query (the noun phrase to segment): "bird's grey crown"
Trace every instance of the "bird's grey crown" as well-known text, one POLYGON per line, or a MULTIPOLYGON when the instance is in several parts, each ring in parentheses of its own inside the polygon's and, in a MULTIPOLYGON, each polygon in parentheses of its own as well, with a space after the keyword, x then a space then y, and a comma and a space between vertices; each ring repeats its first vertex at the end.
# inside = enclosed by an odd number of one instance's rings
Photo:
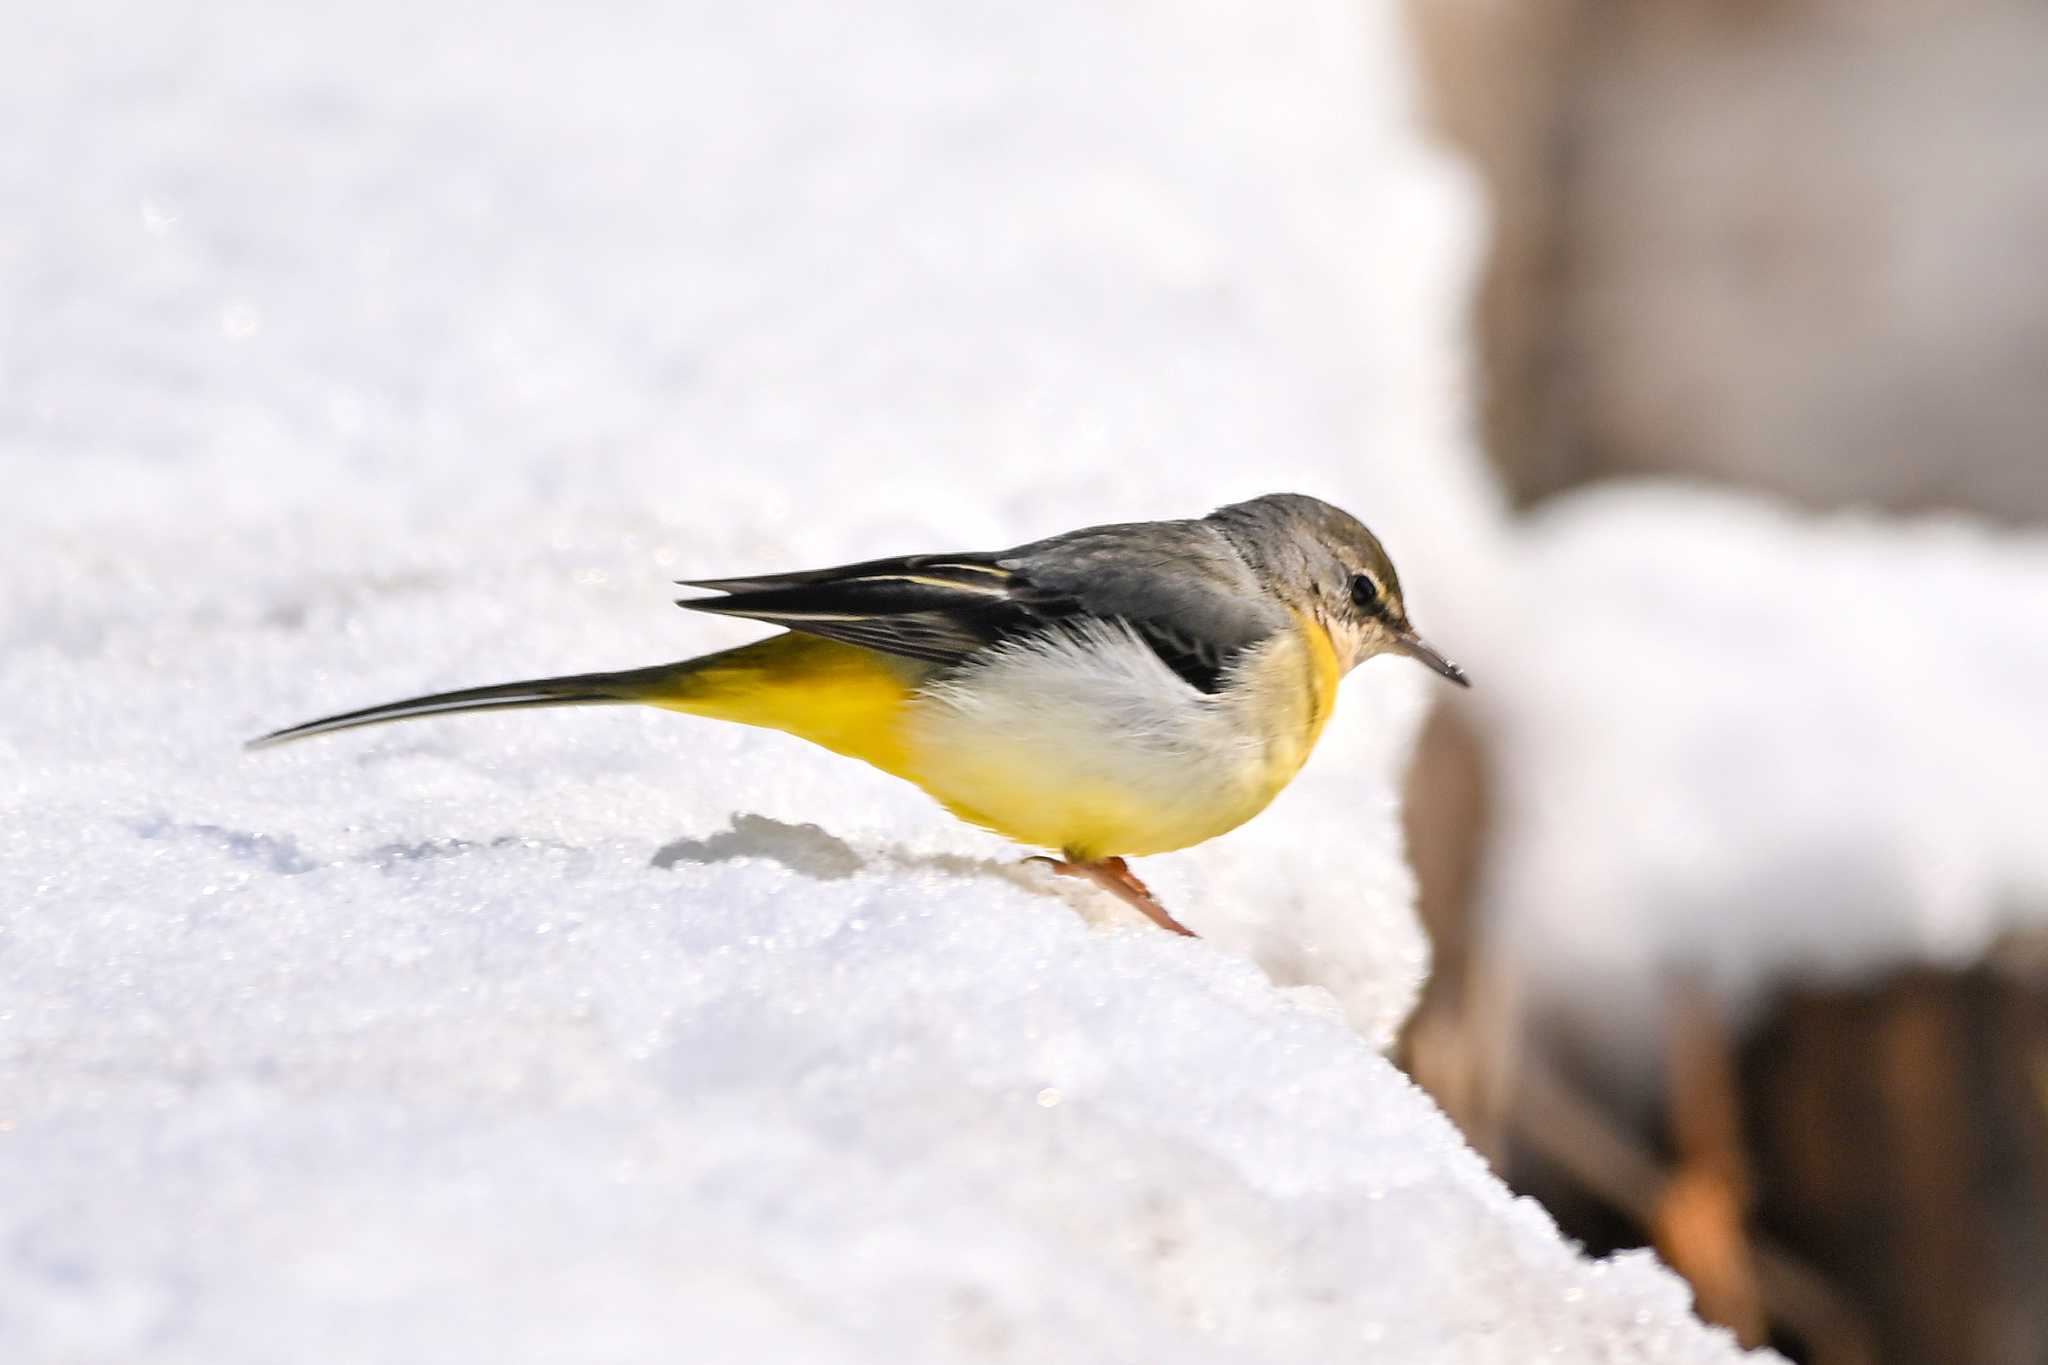
POLYGON ((1376 536, 1358 519, 1325 501, 1303 494, 1281 492, 1222 507, 1205 519, 1219 528, 1265 584, 1304 586, 1321 584, 1336 588, 1355 572, 1369 572, 1384 592, 1399 600, 1399 581, 1393 565, 1376 536))

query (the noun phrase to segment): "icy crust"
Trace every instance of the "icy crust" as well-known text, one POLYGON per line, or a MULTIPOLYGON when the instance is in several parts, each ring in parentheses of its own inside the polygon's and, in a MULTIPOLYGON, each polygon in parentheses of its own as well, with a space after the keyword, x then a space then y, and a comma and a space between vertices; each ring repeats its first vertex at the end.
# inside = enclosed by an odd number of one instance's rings
POLYGON ((1661 981, 1688 974, 1740 1006, 1781 977, 1850 979, 1910 962, 1970 961, 2002 931, 2048 917, 2048 620, 2048 538, 1954 521, 1801 516, 1750 498, 1638 484, 1582 494, 1553 507, 1521 539, 1523 576, 1548 605, 1522 614, 1518 684, 1489 697, 1502 746, 1502 845, 1490 886, 1490 906, 1532 972, 1533 1002, 1633 1046, 1652 1038, 1661 981))
MULTIPOLYGON (((291 888, 228 895, 268 927, 192 930, 193 909, 158 918, 149 977, 203 981, 197 1005, 123 999, 123 1019, 39 1047, 67 1083, 32 1085, 5 1171, 8 1319, 35 1353, 162 1359, 642 1359, 682 1352, 691 1360, 1269 1359, 1524 1360, 1554 1348, 1566 1359, 1715 1359, 1673 1282, 1643 1265, 1587 1266, 1560 1244, 1539 1211, 1510 1202, 1424 1100, 1342 1026, 1275 993, 1240 962, 1142 934, 1092 935, 1073 920, 939 872, 860 871, 833 881, 741 863, 680 864, 636 895, 599 873, 565 879, 563 868, 624 850, 537 845, 444 855, 426 885, 394 892, 387 871, 357 863, 307 870, 291 888), (350 935, 303 922, 302 895, 359 924, 350 935), (416 912, 450 892, 468 905, 429 925, 416 912)), ((160 875, 235 885, 248 865, 202 837, 169 838, 160 875)), ((839 856, 828 840, 795 834, 793 858, 839 856)))
POLYGON ((1475 235, 1468 201, 1410 130, 1393 6, 499 5, 364 4, 317 11, 224 1, 194 8, 94 2, 25 12, 0 51, 0 223, 0 460, 0 801, 0 1359, 29 1361, 518 1360, 1720 1360, 1735 1353, 1689 1317, 1679 1283, 1642 1259, 1589 1265, 1496 1183, 1379 1053, 1413 998, 1426 958, 1396 833, 1396 778, 1431 680, 1392 661, 1356 675, 1303 778, 1245 830, 1143 870, 1204 941, 1178 942, 1016 868, 1017 850, 946 819, 913 789, 784 738, 644 711, 495 716, 414 725, 250 757, 238 739, 321 710, 498 678, 649 662, 735 642, 749 632, 666 607, 665 578, 1012 542, 1090 521, 1163 515, 1293 486, 1353 507, 1386 535, 1435 634, 1486 571, 1490 498, 1463 446, 1457 313, 1475 235))
MULTIPOLYGON (((648 711, 476 717, 244 756, 230 742, 314 687, 374 696, 421 672, 493 676, 525 654, 576 656, 646 616, 646 594, 606 587, 633 554, 590 544, 499 562, 447 527, 469 571, 442 581, 429 571, 313 606, 326 572, 273 571, 260 610, 241 601, 260 543, 133 542, 141 562, 218 586, 215 604, 127 622, 120 587, 82 589, 78 640, 13 648, 4 661, 11 771, 3 864, 6 1127, 0 1137, 0 1343, 9 1359, 249 1362, 289 1359, 1470 1361, 1734 1359, 1736 1352, 1691 1317, 1683 1287, 1644 1258, 1586 1263, 1533 1206, 1515 1201, 1320 988, 1284 988, 1222 946, 1077 914, 1001 845, 942 818, 913 790, 779 738, 648 711), (472 580, 534 584, 520 608, 472 580)), ((1190 913, 1229 928, 1238 890, 1350 903, 1367 923, 1408 913, 1391 834, 1391 775, 1383 761, 1344 777, 1351 795, 1158 867, 1190 913)), ((1404 997, 1420 966, 1360 945, 1358 989, 1404 997)), ((36 561, 91 579, 53 536, 31 544, 36 561)), ((539 514, 498 525, 515 545, 549 539, 539 514)))
POLYGON ((1644 1259, 1590 1265, 1486 1172, 1438 1112, 1375 1052, 1422 971, 1394 829, 1394 774, 1413 705, 1357 677, 1292 806, 1146 873, 1211 940, 1177 941, 1017 870, 1016 851, 944 818, 915 790, 782 738, 644 710, 468 717, 244 756, 233 740, 305 708, 573 662, 606 662, 656 614, 681 641, 725 626, 674 615, 628 571, 666 555, 661 530, 584 537, 541 508, 500 510, 486 531, 427 523, 395 565, 363 550, 351 513, 211 541, 125 530, 126 581, 66 532, 31 538, 25 589, 8 595, 6 840, 0 863, 5 1113, 0 1113, 0 1342, 8 1358, 253 1362, 287 1358, 834 1360, 1718 1360, 1736 1352, 1689 1316, 1682 1286, 1644 1259), (66 632, 46 633, 20 605, 43 583, 71 583, 66 632), (1234 948, 1260 949, 1279 978, 1329 986, 1278 987, 1234 948))

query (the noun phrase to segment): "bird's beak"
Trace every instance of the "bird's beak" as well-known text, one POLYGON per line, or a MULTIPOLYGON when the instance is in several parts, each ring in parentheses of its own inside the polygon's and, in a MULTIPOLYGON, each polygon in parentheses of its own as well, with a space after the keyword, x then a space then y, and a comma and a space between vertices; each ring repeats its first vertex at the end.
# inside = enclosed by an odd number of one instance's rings
POLYGON ((1419 661, 1454 684, 1470 688, 1470 680, 1461 668, 1446 657, 1412 628, 1404 624, 1394 632, 1395 649, 1419 661))

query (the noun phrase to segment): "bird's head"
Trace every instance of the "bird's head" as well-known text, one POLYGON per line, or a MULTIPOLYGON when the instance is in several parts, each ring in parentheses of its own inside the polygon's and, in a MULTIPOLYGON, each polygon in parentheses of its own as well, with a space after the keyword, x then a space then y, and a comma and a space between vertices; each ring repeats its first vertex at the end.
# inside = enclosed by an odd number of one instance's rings
POLYGON ((1312 497, 1296 494, 1273 494, 1219 509, 1210 517, 1223 529, 1267 586, 1289 606, 1325 626, 1345 670, 1381 653, 1398 653, 1416 659, 1458 686, 1471 685, 1464 672, 1424 639, 1409 622, 1398 574, 1380 542, 1365 525, 1344 511, 1312 497))

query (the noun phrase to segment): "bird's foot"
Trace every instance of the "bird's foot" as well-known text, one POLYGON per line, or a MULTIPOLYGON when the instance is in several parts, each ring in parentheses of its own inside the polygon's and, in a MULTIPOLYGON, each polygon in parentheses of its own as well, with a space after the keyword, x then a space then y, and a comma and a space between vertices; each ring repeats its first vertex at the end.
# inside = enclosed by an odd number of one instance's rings
POLYGON ((1112 857, 1090 862, 1075 862, 1036 854, 1025 861, 1042 864, 1059 874, 1087 878, 1138 910, 1159 927, 1179 935, 1193 938, 1199 936, 1178 921, 1155 899, 1147 886, 1130 870, 1123 857, 1112 857))

